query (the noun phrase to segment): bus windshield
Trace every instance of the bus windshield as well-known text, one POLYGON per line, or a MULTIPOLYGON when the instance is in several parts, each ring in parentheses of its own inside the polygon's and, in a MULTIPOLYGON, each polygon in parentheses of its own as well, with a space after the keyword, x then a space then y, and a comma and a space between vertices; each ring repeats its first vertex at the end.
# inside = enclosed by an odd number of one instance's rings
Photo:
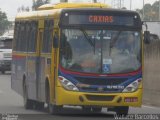
POLYGON ((73 71, 79 72, 90 73, 106 74, 121 73, 125 73, 132 72, 138 70, 141 66, 141 47, 140 32, 138 31, 129 31, 107 30, 101 30, 79 29, 63 29, 62 31, 60 49, 60 63, 63 68, 66 69, 73 71))

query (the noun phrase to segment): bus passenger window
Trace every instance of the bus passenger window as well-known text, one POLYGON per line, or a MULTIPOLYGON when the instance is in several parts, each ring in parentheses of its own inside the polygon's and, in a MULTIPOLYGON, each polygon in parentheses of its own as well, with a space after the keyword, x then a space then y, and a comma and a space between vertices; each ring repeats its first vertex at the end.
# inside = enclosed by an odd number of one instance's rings
POLYGON ((37 34, 37 25, 38 27, 37 22, 33 21, 30 25, 31 25, 29 35, 30 36, 29 39, 28 47, 29 45, 28 51, 31 52, 35 52, 36 50, 36 42, 37 36, 36 38, 37 34))
POLYGON ((53 36, 53 20, 45 20, 44 31, 43 37, 43 41, 42 44, 43 42, 42 47, 42 52, 45 53, 51 53, 52 44, 53 36))

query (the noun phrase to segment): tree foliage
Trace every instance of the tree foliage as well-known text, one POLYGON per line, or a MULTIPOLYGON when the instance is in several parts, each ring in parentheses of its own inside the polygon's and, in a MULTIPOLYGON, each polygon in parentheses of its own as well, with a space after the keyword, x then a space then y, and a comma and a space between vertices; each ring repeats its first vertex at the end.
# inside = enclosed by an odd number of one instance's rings
POLYGON ((151 21, 157 21, 159 18, 159 1, 154 2, 151 6, 151 4, 145 4, 143 8, 142 9, 138 9, 136 10, 143 18, 143 9, 144 11, 144 20, 151 21))
POLYGON ((32 10, 37 10, 38 7, 42 5, 50 3, 50 0, 33 0, 32 10))
POLYGON ((30 8, 28 6, 26 7, 23 5, 16 10, 19 12, 29 12, 30 10, 30 8))
POLYGON ((7 17, 6 13, 1 11, 1 8, 0 10, 0 35, 2 35, 8 28, 11 24, 8 20, 7 17))

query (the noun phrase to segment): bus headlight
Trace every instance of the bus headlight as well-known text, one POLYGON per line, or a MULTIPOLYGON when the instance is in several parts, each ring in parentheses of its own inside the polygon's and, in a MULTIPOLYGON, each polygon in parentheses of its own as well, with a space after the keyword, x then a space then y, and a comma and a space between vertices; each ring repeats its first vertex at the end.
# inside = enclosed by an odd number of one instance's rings
POLYGON ((124 92, 133 92, 137 90, 142 80, 141 78, 139 79, 138 79, 127 86, 123 91, 124 92))
POLYGON ((79 90, 72 82, 61 76, 58 77, 58 78, 61 84, 66 90, 75 91, 79 91, 79 90))

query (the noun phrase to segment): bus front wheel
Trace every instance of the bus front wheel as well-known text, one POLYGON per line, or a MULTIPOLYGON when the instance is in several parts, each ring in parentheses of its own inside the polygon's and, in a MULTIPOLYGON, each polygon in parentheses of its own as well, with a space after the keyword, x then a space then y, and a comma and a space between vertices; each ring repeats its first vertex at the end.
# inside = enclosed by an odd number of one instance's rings
POLYGON ((52 105, 54 104, 49 104, 48 108, 49 106, 49 113, 53 115, 54 114, 59 114, 61 112, 62 108, 62 106, 52 105))
POLYGON ((47 108, 49 113, 53 115, 54 114, 59 114, 61 111, 63 106, 53 105, 50 101, 50 94, 49 87, 46 92, 47 92, 46 95, 46 101, 48 105, 48 107, 47 108))

